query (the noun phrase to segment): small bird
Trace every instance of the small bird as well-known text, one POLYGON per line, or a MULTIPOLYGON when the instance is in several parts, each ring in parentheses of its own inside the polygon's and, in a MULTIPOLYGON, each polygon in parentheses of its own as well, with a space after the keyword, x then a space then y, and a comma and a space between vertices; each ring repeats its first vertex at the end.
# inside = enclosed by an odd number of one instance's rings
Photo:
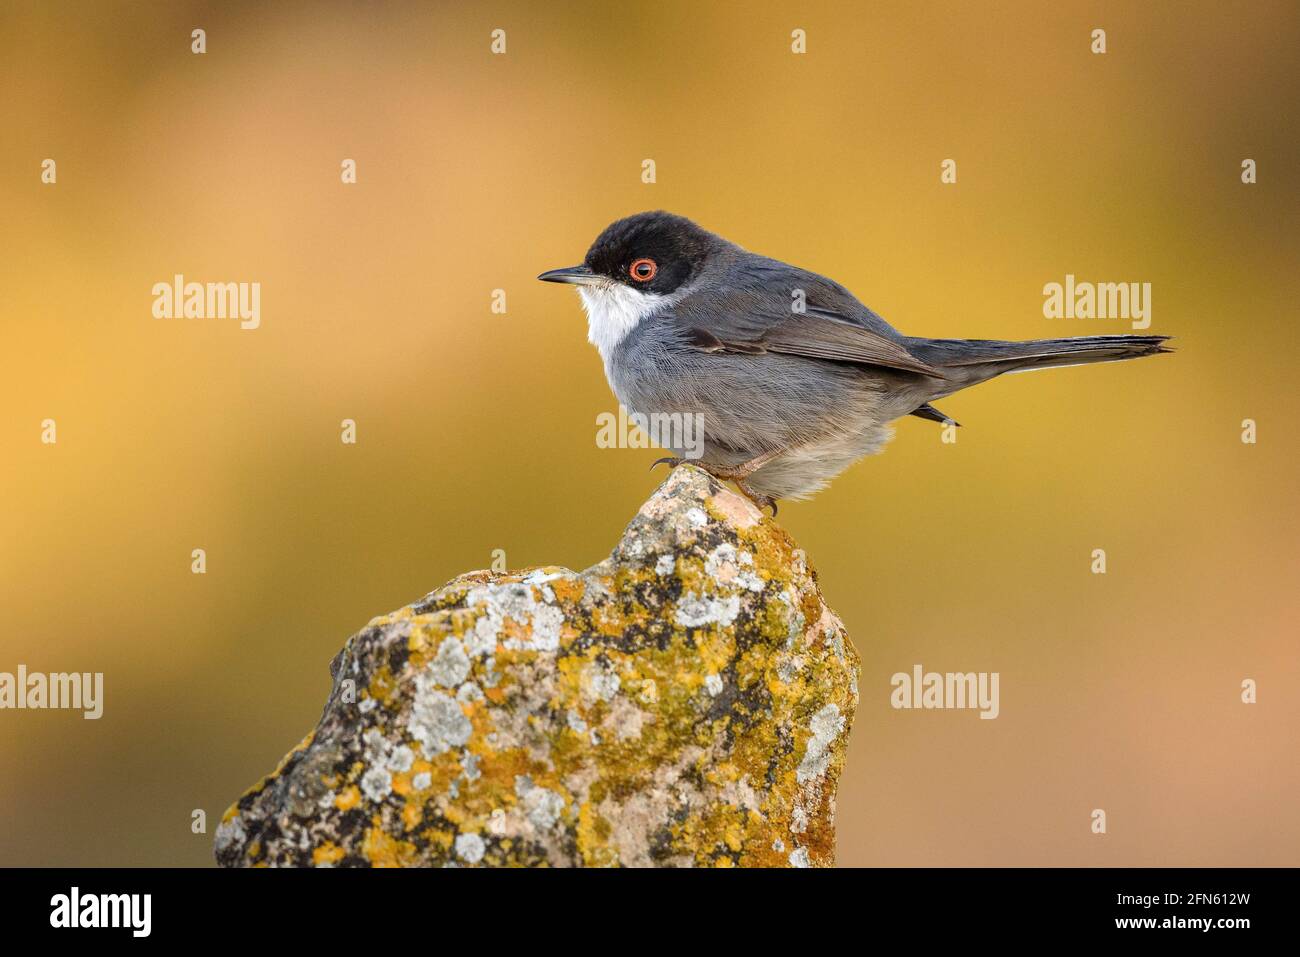
MULTIPOLYGON (((731 481, 758 506, 776 508, 776 500, 807 498, 860 457, 879 451, 892 434, 888 423, 909 415, 957 425, 930 403, 1007 372, 1134 358, 1173 351, 1162 346, 1168 336, 1106 335, 1026 341, 935 339, 904 336, 835 281, 775 259, 753 254, 683 217, 662 211, 637 213, 612 223, 595 239, 581 265, 543 272, 539 280, 576 285, 588 317, 589 339, 599 351, 611 390, 630 413, 696 415, 704 433, 694 462, 718 478, 731 481)), ((686 462, 686 449, 670 446, 670 465, 686 462)))

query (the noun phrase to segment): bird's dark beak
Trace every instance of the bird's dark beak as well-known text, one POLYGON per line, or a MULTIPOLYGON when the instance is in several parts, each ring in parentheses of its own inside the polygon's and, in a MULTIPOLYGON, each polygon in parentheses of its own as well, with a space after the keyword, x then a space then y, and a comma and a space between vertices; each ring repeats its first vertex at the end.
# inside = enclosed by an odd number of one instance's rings
POLYGON ((543 273, 537 277, 540 281, 583 285, 590 285, 600 282, 601 278, 585 265, 578 265, 569 267, 554 269, 543 273))

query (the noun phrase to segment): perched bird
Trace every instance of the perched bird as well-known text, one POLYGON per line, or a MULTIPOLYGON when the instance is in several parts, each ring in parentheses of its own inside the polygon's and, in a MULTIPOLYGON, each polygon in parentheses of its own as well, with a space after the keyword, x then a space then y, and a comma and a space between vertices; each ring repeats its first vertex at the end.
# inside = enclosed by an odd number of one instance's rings
MULTIPOLYGON (((680 216, 655 210, 615 221, 596 238, 581 265, 547 271, 538 279, 576 285, 589 319, 589 339, 600 353, 612 392, 631 413, 699 415, 704 437, 695 463, 719 478, 732 481, 758 505, 775 507, 776 499, 808 497, 861 456, 877 452, 892 434, 887 424, 908 414, 948 423, 931 402, 1008 372, 1132 358, 1172 351, 1162 346, 1167 336, 1107 335, 1025 341, 937 339, 904 336, 835 281, 777 260, 754 254, 680 216)), ((672 465, 685 461, 686 448, 671 447, 672 465)))

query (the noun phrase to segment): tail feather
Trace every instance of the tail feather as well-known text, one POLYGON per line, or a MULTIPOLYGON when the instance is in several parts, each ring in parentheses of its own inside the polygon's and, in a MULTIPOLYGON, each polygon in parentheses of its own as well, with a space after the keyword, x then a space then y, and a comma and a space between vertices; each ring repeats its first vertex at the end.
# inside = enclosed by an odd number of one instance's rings
POLYGON ((943 424, 950 423, 955 426, 961 425, 949 417, 929 403, 925 403, 908 414, 943 424))
POLYGON ((952 370, 959 377, 980 381, 1006 372, 1128 359, 1174 351, 1163 345, 1168 336, 1102 335, 1017 342, 988 340, 913 339, 908 342, 909 351, 924 361, 943 370, 952 370))

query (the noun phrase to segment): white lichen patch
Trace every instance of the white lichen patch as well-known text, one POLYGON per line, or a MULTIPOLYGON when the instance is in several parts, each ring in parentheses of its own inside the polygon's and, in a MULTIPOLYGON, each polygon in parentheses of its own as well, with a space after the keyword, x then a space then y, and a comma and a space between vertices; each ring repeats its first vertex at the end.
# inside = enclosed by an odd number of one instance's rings
POLYGON ((675 568, 675 557, 670 554, 666 554, 659 557, 656 562, 655 569, 656 573, 661 576, 666 576, 672 574, 675 568))
POLYGON ((472 734, 472 725, 457 701, 439 689, 435 679, 426 670, 417 675, 415 683, 416 687, 407 728, 412 737, 420 743, 426 757, 432 757, 465 744, 472 734))
POLYGON ((413 765, 415 757, 414 751, 406 745, 399 745, 391 751, 387 764, 388 770, 398 773, 404 773, 410 770, 413 765))
POLYGON ((524 582, 536 586, 539 590, 544 601, 553 604, 556 600, 555 592, 548 583, 552 581, 563 579, 571 579, 574 575, 566 569, 549 570, 545 569, 536 569, 523 578, 524 582))
POLYGON ((722 692, 724 686, 721 677, 714 672, 706 676, 704 684, 706 690, 710 695, 715 697, 722 692))
POLYGON ((464 833, 457 836, 455 840, 455 851, 460 858, 470 864, 477 864, 483 859, 486 849, 486 843, 480 835, 475 833, 464 833))
POLYGON ((378 728, 370 727, 361 735, 364 746, 362 761, 367 768, 382 770, 388 773, 402 773, 408 771, 414 763, 415 755, 413 750, 405 744, 395 744, 387 739, 378 728))
POLYGON ((710 624, 731 625, 740 614, 740 598, 734 595, 725 598, 711 597, 701 597, 694 593, 688 593, 679 603, 674 614, 675 622, 685 627, 699 627, 710 624))
POLYGON ((744 549, 738 549, 733 543, 724 542, 711 551, 705 561, 705 573, 716 582, 722 585, 740 588, 753 592, 760 592, 765 584, 755 571, 753 555, 744 549))
POLYGON ((214 842, 217 849, 221 850, 229 846, 238 846, 243 844, 246 839, 246 832, 242 821, 239 815, 235 814, 228 819, 219 823, 215 831, 214 842))
POLYGON ((758 814, 762 814, 762 797, 750 782, 750 776, 746 775, 735 781, 727 781, 720 790, 720 797, 729 805, 758 814))
POLYGON ((784 589, 776 596, 789 608, 786 648, 793 648, 798 640, 803 638, 805 632, 806 620, 798 601, 789 589, 784 589))
POLYGON ((477 755, 468 752, 463 756, 462 763, 463 773, 466 781, 472 782, 478 779, 481 775, 479 768, 479 759, 477 755))
POLYGON ((597 663, 589 666, 585 672, 587 686, 589 687, 591 696, 598 700, 608 702, 618 693, 621 685, 621 680, 618 674, 597 663))
POLYGON ((704 569, 706 574, 715 580, 725 583, 729 583, 733 581, 737 572, 737 550, 734 544, 725 541, 712 550, 706 557, 704 569))
POLYGON ((535 609, 528 637, 524 640, 508 639, 505 643, 506 648, 553 652, 558 650, 565 617, 561 609, 550 605, 538 604, 535 609))
POLYGON ((572 573, 565 569, 554 566, 533 569, 528 575, 524 576, 523 581, 529 584, 540 585, 563 578, 572 577, 572 573))
POLYGON ((576 710, 569 709, 566 714, 566 723, 569 728, 576 733, 581 734, 587 732, 587 725, 585 721, 576 710))
POLYGON ((470 661, 460 640, 452 635, 443 640, 434 659, 427 666, 428 672, 435 682, 445 687, 454 687, 462 683, 469 674, 471 667, 470 661))
POLYGON ((843 730, 846 722, 837 705, 833 702, 827 704, 814 715, 810 722, 811 736, 808 740, 804 756, 796 772, 797 783, 804 784, 825 774, 830 760, 832 744, 843 730))
POLYGON ((532 585, 522 582, 483 584, 470 589, 465 598, 466 607, 483 607, 483 612, 467 639, 471 656, 480 656, 489 654, 494 651, 506 621, 511 620, 519 625, 525 637, 507 639, 504 643, 507 648, 518 650, 554 651, 558 649, 565 614, 560 608, 537 600, 532 585))
POLYGON ((385 799, 392 791, 392 778, 390 773, 385 767, 375 766, 367 770, 361 779, 361 790, 368 800, 377 803, 385 799))
POLYGON ((779 663, 777 669, 778 678, 783 682, 788 684, 794 681, 804 666, 806 660, 801 656, 796 655, 784 658, 779 663))
POLYGON ((559 793, 534 784, 530 775, 520 775, 515 777, 515 793, 521 800, 527 818, 536 830, 545 832, 551 830, 555 825, 564 809, 564 799, 559 793))
POLYGON ((738 586, 752 592, 761 592, 765 584, 762 578, 751 568, 742 567, 736 577, 736 582, 738 586))
POLYGON ((791 866, 795 868, 807 868, 811 866, 809 855, 807 848, 801 847, 795 850, 790 854, 788 859, 791 866))

